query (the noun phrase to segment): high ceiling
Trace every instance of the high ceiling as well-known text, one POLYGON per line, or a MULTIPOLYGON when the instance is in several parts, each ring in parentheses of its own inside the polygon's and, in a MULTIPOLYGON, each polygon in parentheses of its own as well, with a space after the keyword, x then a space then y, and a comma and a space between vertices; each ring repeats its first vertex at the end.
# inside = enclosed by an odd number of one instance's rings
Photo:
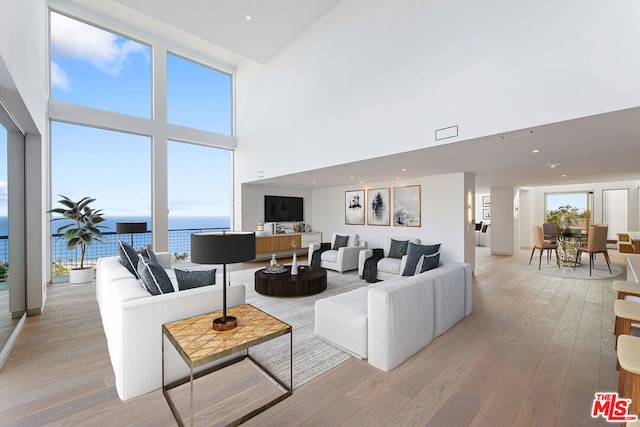
MULTIPOLYGON (((626 110, 552 124, 503 135, 497 135, 405 153, 331 167, 292 175, 259 180, 263 184, 304 186, 302 187, 344 185, 457 172, 475 173, 477 188, 511 185, 516 186, 536 186, 629 180, 640 180, 640 107, 626 110)), ((66 0, 81 4, 91 9, 108 8, 117 4, 120 13, 141 14, 151 18, 143 24, 163 23, 221 48, 238 62, 245 58, 264 64, 337 4, 339 0, 184 0, 179 2, 151 0, 102 0, 99 7, 91 0, 66 0)))

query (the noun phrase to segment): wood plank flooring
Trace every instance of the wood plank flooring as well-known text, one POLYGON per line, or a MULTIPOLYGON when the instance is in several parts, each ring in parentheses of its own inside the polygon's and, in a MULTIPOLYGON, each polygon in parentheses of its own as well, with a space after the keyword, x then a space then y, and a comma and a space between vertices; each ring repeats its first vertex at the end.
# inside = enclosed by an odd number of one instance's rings
MULTIPOLYGON (((590 413, 595 391, 617 391, 617 377, 613 330, 613 293, 610 280, 574 280, 553 278, 527 272, 519 264, 528 257, 528 250, 512 257, 490 255, 488 248, 478 248, 474 285, 473 313, 395 370, 385 373, 370 366, 367 362, 352 358, 327 373, 296 389, 291 397, 247 422, 247 426, 295 426, 299 425, 390 426, 582 426, 611 425, 601 418, 593 419, 590 413)), ((75 287, 63 283, 50 285, 44 314, 29 318, 0 375, 0 425, 19 426, 173 426, 175 422, 160 390, 122 403, 117 396, 93 286, 75 287)), ((611 250, 612 260, 626 269, 623 257, 611 250)))

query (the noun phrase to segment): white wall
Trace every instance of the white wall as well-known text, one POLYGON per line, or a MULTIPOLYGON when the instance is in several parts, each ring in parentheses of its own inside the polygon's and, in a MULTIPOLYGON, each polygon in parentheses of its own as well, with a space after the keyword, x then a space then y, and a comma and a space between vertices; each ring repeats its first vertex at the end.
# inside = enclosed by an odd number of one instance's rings
POLYGON ((47 199, 48 157, 44 142, 48 137, 48 124, 46 115, 47 85, 47 10, 46 3, 39 0, 26 0, 22 1, 2 1, 0 5, 0 25, 3 35, 0 39, 0 95, 26 133, 24 155, 24 159, 10 159, 10 161, 23 161, 27 173, 24 192, 24 208, 27 214, 25 220, 26 282, 27 310, 29 314, 40 313, 46 299, 47 249, 48 236, 44 213, 47 199))
POLYGON ((474 230, 468 219, 467 196, 469 187, 473 188, 473 181, 467 174, 459 173, 418 178, 409 180, 387 181, 371 183, 366 185, 354 185, 314 189, 312 193, 313 207, 312 215, 313 230, 322 232, 325 239, 334 232, 359 234, 362 239, 367 241, 370 248, 382 248, 385 236, 414 237, 420 238, 423 244, 442 243, 441 256, 442 261, 463 261, 475 264, 474 239, 474 230), (345 191, 381 188, 389 188, 409 185, 421 185, 421 227, 408 227, 353 225, 345 225, 345 191))
POLYGON ((640 43, 640 3, 636 0, 581 0, 522 2, 498 0, 489 3, 469 0, 431 2, 372 0, 344 0, 264 66, 246 60, 237 68, 236 85, 237 117, 237 181, 248 182, 258 179, 257 172, 262 170, 266 178, 436 145, 434 130, 458 124, 460 137, 445 140, 449 143, 491 134, 638 106, 640 97, 640 85, 636 84, 640 69, 640 55, 633 55, 640 43))
POLYGON ((304 222, 313 226, 313 220, 312 207, 313 203, 312 192, 310 189, 264 185, 243 184, 241 192, 242 208, 241 216, 242 220, 241 224, 238 224, 238 229, 249 231, 255 231, 258 222, 264 222, 264 196, 269 195, 284 196, 303 197, 304 201, 304 222))
POLYGON ((511 187, 499 187, 495 188, 491 188, 491 213, 492 217, 491 234, 491 254, 512 255, 517 254, 519 246, 519 238, 518 209, 518 189, 511 187))

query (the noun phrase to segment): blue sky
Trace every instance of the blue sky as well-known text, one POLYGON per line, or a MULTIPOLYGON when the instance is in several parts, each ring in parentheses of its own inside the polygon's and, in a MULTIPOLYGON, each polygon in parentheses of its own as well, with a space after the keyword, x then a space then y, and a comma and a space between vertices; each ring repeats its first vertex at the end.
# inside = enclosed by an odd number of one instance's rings
MULTIPOLYGON (((151 60, 153 55, 151 47, 113 34, 52 12, 51 17, 51 95, 53 99, 145 118, 151 118, 152 94, 151 60)), ((54 201, 60 193, 75 199, 88 195, 97 199, 96 206, 104 209, 108 216, 150 215, 151 199, 151 141, 150 137, 60 123, 52 123, 52 189, 54 201)), ((230 212, 231 152, 175 142, 169 142, 169 201, 170 215, 191 216, 228 216, 230 212)), ((169 54, 167 60, 167 112, 169 123, 230 135, 231 131, 231 76, 169 54)))
POLYGON ((561 206, 568 205, 576 207, 581 210, 586 210, 586 192, 579 192, 577 193, 552 193, 546 195, 546 205, 547 211, 555 210, 561 206))

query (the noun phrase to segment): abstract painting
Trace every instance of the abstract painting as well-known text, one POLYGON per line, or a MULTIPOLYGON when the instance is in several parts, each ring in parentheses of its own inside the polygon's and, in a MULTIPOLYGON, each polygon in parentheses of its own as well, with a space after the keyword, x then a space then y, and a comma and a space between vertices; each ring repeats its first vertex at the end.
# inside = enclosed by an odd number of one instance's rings
POLYGON ((365 190, 357 190, 355 191, 345 191, 345 224, 350 225, 365 225, 365 190))
POLYGON ((393 187, 393 226, 410 227, 421 227, 421 185, 413 185, 415 186, 397 187, 393 187))
POLYGON ((367 190, 367 221, 368 225, 373 225, 390 226, 390 192, 389 188, 384 188, 382 189, 373 189, 367 190))

